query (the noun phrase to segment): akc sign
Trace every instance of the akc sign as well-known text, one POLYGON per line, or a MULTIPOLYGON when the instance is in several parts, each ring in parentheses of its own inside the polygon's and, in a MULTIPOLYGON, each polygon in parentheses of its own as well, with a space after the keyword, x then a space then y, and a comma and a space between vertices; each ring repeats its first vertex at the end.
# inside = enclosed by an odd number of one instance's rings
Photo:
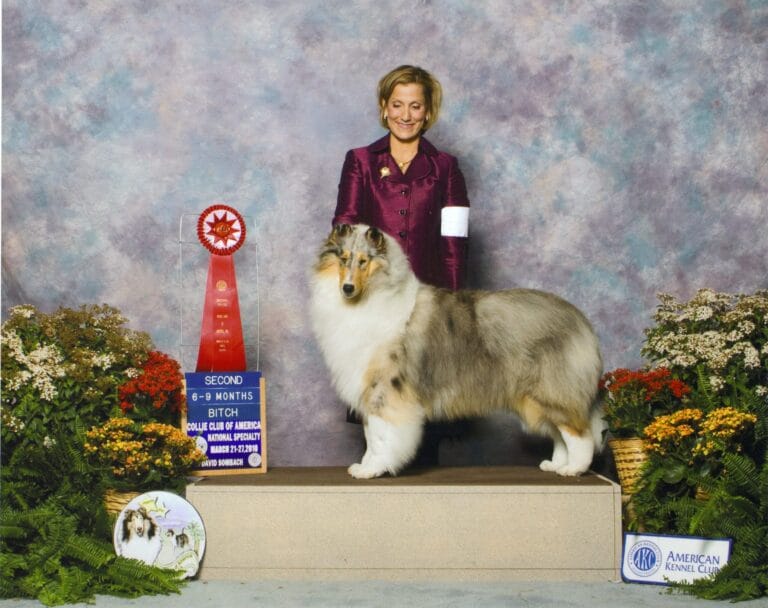
POLYGON ((222 372, 202 373, 185 373, 186 386, 187 412, 186 432, 188 436, 195 438, 199 447, 206 453, 207 459, 192 475, 200 475, 266 472, 266 432, 264 379, 260 372, 222 372))
POLYGON ((621 577, 627 582, 666 584, 670 582, 689 582, 715 574, 729 561, 732 545, 732 539, 712 539, 684 536, 625 533, 621 577))

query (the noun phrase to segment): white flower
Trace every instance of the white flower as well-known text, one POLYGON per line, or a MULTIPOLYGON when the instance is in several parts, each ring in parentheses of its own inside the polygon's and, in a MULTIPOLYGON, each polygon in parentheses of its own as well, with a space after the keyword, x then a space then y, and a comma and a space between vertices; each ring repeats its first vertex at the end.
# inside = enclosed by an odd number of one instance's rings
POLYGON ((721 391, 725 385, 724 379, 718 376, 713 375, 709 377, 710 385, 713 391, 717 393, 721 391))
POLYGON ((41 399, 50 401, 56 396, 57 392, 54 379, 66 376, 66 370, 61 365, 63 357, 59 349, 52 345, 42 345, 28 354, 24 352, 23 345, 20 337, 13 331, 3 331, 2 338, 8 348, 13 359, 26 369, 21 369, 9 379, 7 386, 9 390, 17 390, 30 383, 39 391, 41 399))
POLYGON ((748 336, 755 330, 755 326, 753 322, 749 321, 740 321, 736 329, 732 331, 727 335, 727 339, 732 342, 736 342, 748 336))
POLYGON ((711 307, 705 306, 699 306, 694 310, 693 315, 693 321, 700 321, 710 319, 713 315, 713 311, 711 307))
POLYGON ((713 290, 709 288, 703 288, 698 291, 694 299, 695 300, 699 300, 703 302, 710 303, 715 303, 718 299, 718 294, 713 290))
POLYGON ((679 302, 671 295, 659 294, 660 303, 654 316, 657 325, 646 330, 646 339, 642 352, 658 365, 690 369, 700 367, 705 370, 714 391, 726 390, 733 377, 736 382, 746 381, 749 388, 757 390, 758 394, 768 397, 768 386, 756 386, 757 377, 764 368, 768 349, 765 328, 768 323, 768 290, 762 290, 751 295, 720 293, 707 288, 699 290, 689 302, 679 302), (699 321, 706 329, 697 326, 699 321))
POLYGON ((7 384, 8 390, 14 391, 19 389, 27 383, 32 376, 31 372, 25 370, 21 370, 16 374, 9 379, 7 384))
POLYGON ((43 345, 28 354, 27 358, 28 364, 42 366, 48 364, 55 365, 61 362, 63 358, 59 350, 54 345, 43 345))
POLYGON ((96 354, 92 359, 92 364, 96 367, 105 370, 109 369, 114 362, 114 356, 108 353, 106 354, 96 354))
POLYGON ((22 363, 25 357, 23 349, 23 345, 20 337, 12 330, 2 331, 2 340, 10 351, 12 358, 18 362, 22 363))
POLYGON ((21 305, 10 308, 10 312, 12 316, 18 316, 27 319, 29 319, 33 317, 35 313, 35 308, 30 305, 21 305))
POLYGON ((734 346, 734 349, 739 348, 744 356, 744 363, 745 367, 753 369, 760 366, 760 358, 757 350, 750 342, 742 342, 734 346))
POLYGON ((2 422, 5 427, 11 431, 17 433, 22 431, 25 427, 25 423, 19 418, 10 413, 5 412, 3 416, 3 420, 2 422))
POLYGON ((697 362, 696 358, 689 355, 681 354, 673 359, 673 364, 683 367, 691 367, 695 366, 697 362))

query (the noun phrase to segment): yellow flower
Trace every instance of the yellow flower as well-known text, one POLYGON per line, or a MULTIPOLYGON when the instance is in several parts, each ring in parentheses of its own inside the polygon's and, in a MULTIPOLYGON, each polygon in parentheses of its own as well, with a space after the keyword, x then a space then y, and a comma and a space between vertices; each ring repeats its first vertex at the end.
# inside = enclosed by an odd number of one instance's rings
POLYGON ((695 435, 697 426, 703 415, 701 410, 694 408, 687 408, 670 414, 657 417, 652 423, 644 428, 645 446, 648 451, 655 452, 661 455, 666 455, 680 445, 682 441, 695 435))
POLYGON ((109 467, 114 477, 140 484, 152 467, 165 479, 169 480, 185 474, 194 466, 205 461, 205 454, 198 450, 194 439, 189 437, 180 429, 163 423, 151 422, 143 425, 126 418, 111 419, 101 426, 88 431, 84 452, 88 458, 109 467))

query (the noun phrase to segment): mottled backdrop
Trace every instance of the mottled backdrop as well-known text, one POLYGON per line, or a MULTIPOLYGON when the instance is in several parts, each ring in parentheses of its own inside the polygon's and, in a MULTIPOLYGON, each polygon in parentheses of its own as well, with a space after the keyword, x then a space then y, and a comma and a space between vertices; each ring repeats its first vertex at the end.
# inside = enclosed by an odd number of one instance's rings
MULTIPOLYGON (((687 298, 699 287, 745 292, 768 286, 768 7, 764 1, 477 1, 140 1, 7 0, 3 1, 2 306, 31 302, 44 310, 104 301, 120 308, 134 327, 150 332, 159 348, 183 358, 191 370, 206 258, 188 225, 211 202, 228 202, 249 218, 248 243, 236 256, 252 368, 259 364, 267 379, 270 465, 346 464, 361 451, 360 428, 346 423, 311 336, 307 315, 307 271, 319 240, 329 228, 344 152, 380 137, 374 89, 380 75, 402 62, 422 65, 442 79, 446 97, 443 118, 430 134, 434 144, 459 156, 471 197, 471 282, 478 287, 532 286, 560 293, 585 310, 602 338, 607 367, 638 365, 643 335, 661 290, 687 298)), ((526 442, 516 456, 515 424, 502 418, 478 426, 471 435, 445 449, 447 462, 508 462, 530 454, 526 442)))

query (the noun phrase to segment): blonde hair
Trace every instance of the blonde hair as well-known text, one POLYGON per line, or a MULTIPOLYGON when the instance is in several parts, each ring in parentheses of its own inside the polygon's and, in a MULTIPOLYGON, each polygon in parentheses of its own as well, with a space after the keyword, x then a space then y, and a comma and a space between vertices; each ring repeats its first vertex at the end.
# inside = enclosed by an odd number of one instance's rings
POLYGON ((423 89, 427 113, 422 131, 426 131, 437 121, 442 100, 442 87, 438 80, 425 70, 419 67, 407 65, 403 65, 394 69, 380 79, 378 86, 378 98, 380 109, 380 123, 386 130, 388 126, 384 115, 385 107, 396 86, 402 84, 420 84, 423 89))

